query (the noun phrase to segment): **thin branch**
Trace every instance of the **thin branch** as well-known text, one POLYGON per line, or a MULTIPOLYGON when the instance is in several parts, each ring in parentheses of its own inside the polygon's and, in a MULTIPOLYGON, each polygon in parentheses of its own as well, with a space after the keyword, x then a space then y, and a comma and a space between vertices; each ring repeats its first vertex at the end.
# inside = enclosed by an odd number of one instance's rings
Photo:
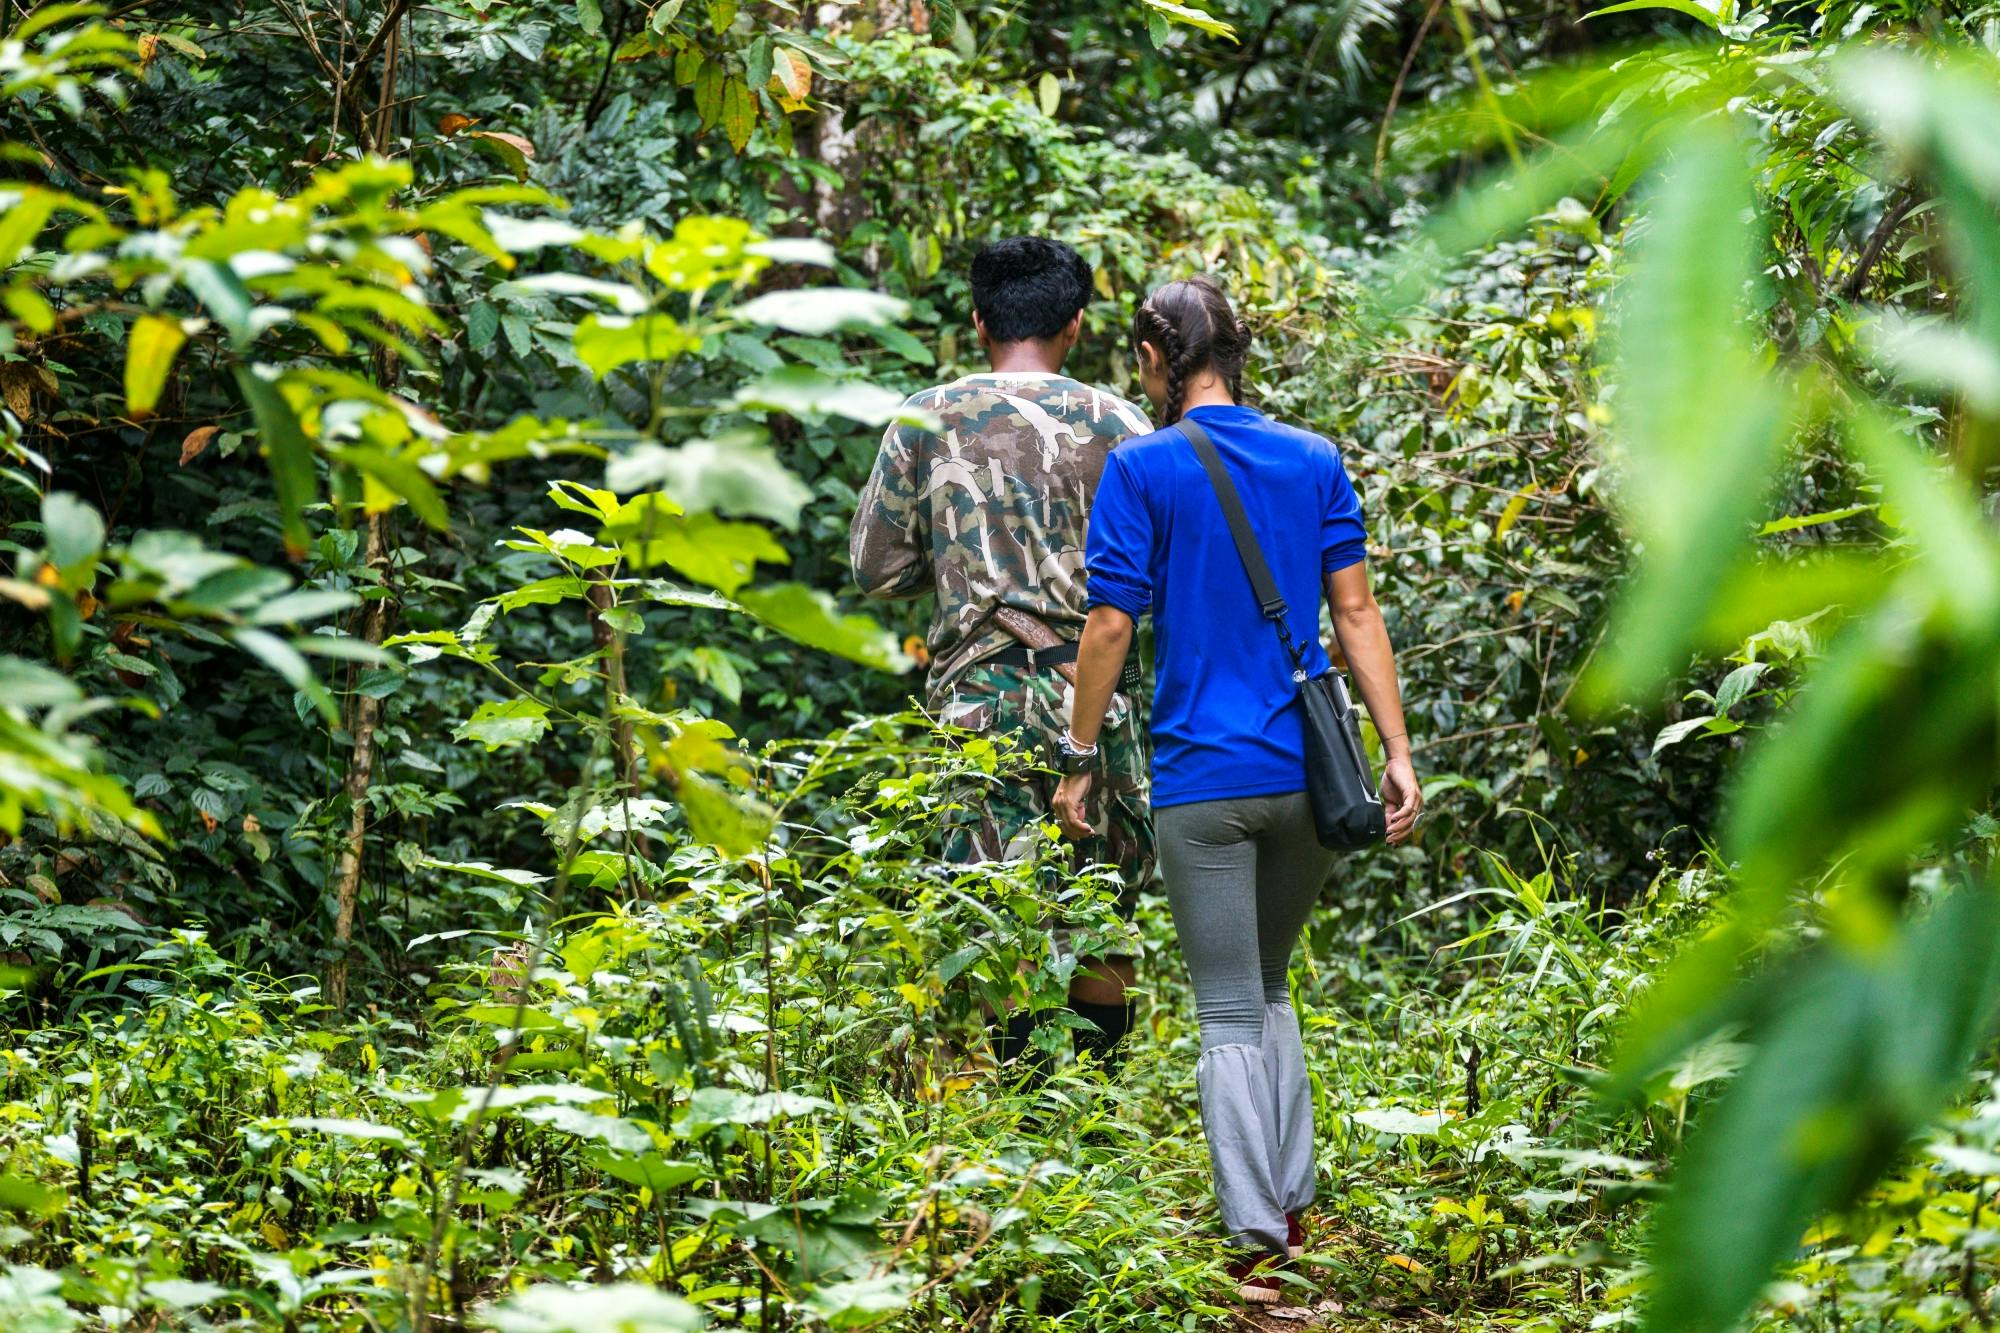
POLYGON ((1900 225, 1924 200, 1914 189, 1905 189, 1900 198, 1883 216, 1869 237, 1853 270, 1841 287, 1841 296, 1850 301, 1858 299, 1874 266, 1880 259, 1900 225))

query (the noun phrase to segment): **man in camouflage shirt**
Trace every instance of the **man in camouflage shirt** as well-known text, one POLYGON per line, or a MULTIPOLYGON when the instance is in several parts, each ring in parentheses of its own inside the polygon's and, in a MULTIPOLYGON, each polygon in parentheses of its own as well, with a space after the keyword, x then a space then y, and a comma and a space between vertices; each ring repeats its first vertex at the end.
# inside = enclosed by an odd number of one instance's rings
MULTIPOLYGON (((1063 361, 1078 338, 1091 291, 1090 268, 1071 246, 1027 236, 988 244, 972 262, 973 323, 993 368, 918 394, 909 401, 940 420, 936 431, 891 425, 859 502, 851 533, 851 561, 861 590, 878 598, 937 596, 929 633, 929 700, 944 722, 982 735, 1005 735, 1046 762, 1067 725, 1072 689, 1048 658, 1070 663, 1086 616, 1083 557, 1087 513, 1111 447, 1152 427, 1127 401, 1060 374, 1063 361), (1046 625, 1063 646, 1030 658, 1021 640, 1001 624, 1012 609, 1046 625)), ((1118 695, 1099 743, 1097 836, 1075 844, 1074 865, 1109 864, 1120 869, 1127 915, 1153 870, 1147 730, 1137 707, 1118 695)), ((1056 779, 1040 772, 1019 789, 972 794, 945 851, 955 861, 1012 859, 1030 852, 1048 820, 1056 779)), ((1099 1031, 1077 1031, 1077 1048, 1108 1060, 1132 1022, 1131 958, 1081 959, 1070 989, 1071 1008, 1099 1031)), ((1015 1015, 995 1041, 1002 1063, 1030 1052, 1031 1021, 1015 1015)))

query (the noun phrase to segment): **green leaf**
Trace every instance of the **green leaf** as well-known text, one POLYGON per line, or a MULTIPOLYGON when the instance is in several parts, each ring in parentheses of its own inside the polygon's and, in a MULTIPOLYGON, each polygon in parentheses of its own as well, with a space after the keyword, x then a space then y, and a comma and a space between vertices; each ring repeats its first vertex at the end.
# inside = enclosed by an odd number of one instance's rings
POLYGON ((920 1282, 917 1276, 900 1272, 891 1272, 881 1276, 819 1284, 807 1299, 806 1305, 829 1329, 838 1330, 866 1328, 881 1324, 891 1316, 904 1310, 920 1282))
POLYGON ((1615 426, 1621 509, 1643 553, 1620 598, 1603 648, 1586 677, 1586 698, 1597 706, 1641 695, 1681 662, 1696 639, 1704 611, 1749 553, 1749 535, 1786 437, 1790 396, 1784 381, 1763 364, 1747 314, 1746 295, 1762 261, 1762 229, 1745 221, 1753 208, 1750 181, 1734 137, 1705 122, 1682 135, 1670 174, 1650 200, 1650 226, 1633 245, 1634 263, 1620 293, 1616 366, 1622 385, 1615 426))
POLYGON ((254 611, 249 618, 252 624, 262 625, 299 623, 352 608, 360 603, 360 598, 352 592, 326 589, 302 589, 272 598, 254 611))
POLYGON ((364 1141, 393 1143, 406 1147, 414 1146, 406 1133, 394 1127, 350 1118, 294 1117, 285 1122, 289 1127, 364 1141))
POLYGON ((798 642, 889 673, 907 672, 915 663, 902 650, 895 635, 868 617, 843 613, 830 595, 802 584, 788 583, 746 590, 736 595, 744 608, 763 623, 798 642))
POLYGON ((60 192, 40 187, 30 187, 11 202, 4 213, 0 213, 0 270, 10 266, 31 246, 64 197, 60 192))
POLYGON ((1043 72, 1038 82, 1037 97, 1039 108, 1045 117, 1054 118, 1059 107, 1061 95, 1061 83, 1052 72, 1043 72))
POLYGON ((773 825, 774 817, 769 807, 751 797, 736 792, 697 773, 683 772, 675 793, 695 838, 714 847, 726 856, 747 856, 762 849, 773 825))
MULTIPOLYGON (((199 300, 208 314, 231 334, 234 345, 240 349, 246 347, 257 332, 252 320, 254 300, 245 284, 227 265, 209 260, 185 260, 181 274, 182 281, 199 300)), ((245 372, 238 367, 239 378, 245 372)))
POLYGON ((303 560, 311 547, 311 535, 304 518, 304 509, 316 499, 317 486, 312 447, 291 407, 260 366, 239 365, 234 368, 236 381, 258 424, 264 452, 275 482, 287 554, 294 560, 303 560))
POLYGON ((435 530, 448 532, 450 525, 449 512, 442 498, 427 474, 412 461, 377 449, 337 446, 325 450, 329 457, 368 475, 384 489, 406 501, 422 521, 435 530))
POLYGON ((712 510, 763 518, 796 530, 801 509, 812 500, 812 492, 757 435, 741 431, 714 439, 698 439, 672 449, 647 440, 608 461, 605 484, 616 492, 629 493, 657 486, 689 512, 712 510))
POLYGON ((599 380, 621 366, 640 361, 669 361, 699 346, 699 339, 684 329, 672 316, 660 312, 636 317, 588 315, 576 328, 573 343, 578 357, 599 380))
POLYGON ((1156 15, 1171 22, 1191 27, 1208 34, 1225 38, 1233 42, 1237 40, 1235 30, 1232 26, 1201 11, 1166 0, 1144 0, 1150 15, 1156 15))
POLYGON ((1762 537, 1777 535, 1806 528, 1840 521, 1875 510, 1878 506, 1874 504, 1860 504, 1835 510, 1800 516, 1790 516, 1768 522, 1758 529, 1756 535, 1762 537))
POLYGON ((484 703, 465 721, 453 728, 455 739, 479 741, 488 752, 538 742, 548 729, 547 708, 537 700, 525 698, 484 703))
POLYGON ((634 567, 642 569, 666 563, 690 579, 712 586, 731 596, 753 577, 757 563, 784 564, 791 558, 764 527, 754 524, 726 521, 707 512, 640 523, 615 532, 634 567))
POLYGON ((106 534, 103 520, 96 509, 73 494, 65 491, 52 491, 43 497, 41 517, 44 529, 44 538, 50 562, 67 580, 73 575, 86 577, 101 553, 106 534))
POLYGON ((59 1189, 25 1177, 13 1175, 0 1175, 0 1211, 50 1216, 62 1210, 66 1202, 65 1194, 59 1189))
POLYGON ((1619 13, 1658 9, 1668 10, 1695 18, 1712 30, 1718 29, 1722 20, 1717 13, 1694 0, 1622 0, 1622 2, 1589 12, 1583 16, 1586 20, 1619 13))
POLYGON ((338 723, 338 712, 330 695, 317 679, 303 655, 290 644, 261 629, 242 627, 231 632, 231 639, 260 660, 312 703, 329 726, 338 723))
POLYGON ((577 0, 577 16, 580 27, 586 35, 595 36, 602 30, 603 18, 599 0, 577 0))
POLYGON ((894 324, 908 315, 908 302, 873 291, 834 287, 792 289, 768 293, 739 306, 734 313, 744 319, 810 336, 823 336, 843 329, 876 327, 894 324))
POLYGON ((867 425, 878 426, 893 420, 926 426, 932 420, 926 412, 907 406, 902 395, 882 387, 850 380, 838 380, 805 366, 788 366, 738 390, 732 401, 738 408, 776 410, 799 416, 828 414, 845 416, 867 425))
POLYGON ((136 321, 128 335, 124 385, 128 411, 135 419, 150 415, 163 391, 167 375, 187 338, 180 321, 166 315, 146 314, 136 321))
POLYGON ((697 1164, 667 1161, 657 1153, 627 1154, 600 1147, 586 1150, 584 1156, 586 1162, 609 1175, 632 1185, 649 1189, 657 1196, 704 1178, 707 1173, 705 1168, 697 1164))
POLYGON ((2000 995, 2000 952, 1990 945, 2000 930, 2000 900, 1984 885, 1959 888, 1885 949, 1859 956, 1828 947, 1783 969, 1783 985, 1763 985, 1749 1036, 1755 1055, 1702 1119, 1679 1160, 1672 1190, 1655 1217, 1652 1235, 1653 1280, 1645 1314, 1650 1333, 1700 1333, 1734 1326, 1813 1218, 1858 1196, 1957 1087, 1967 1064, 1992 1033, 2000 995))
POLYGON ((731 77, 725 83, 721 96, 720 120, 732 148, 739 154, 745 149, 755 128, 757 117, 757 102, 749 87, 741 80, 731 77))
POLYGON ((720 63, 712 60, 701 64, 693 80, 696 106, 700 119, 700 128, 704 131, 714 126, 722 114, 723 102, 723 90, 727 81, 724 69, 720 63))
POLYGON ((492 343, 498 332, 500 317, 498 309, 489 301, 480 300, 475 302, 467 309, 465 322, 468 350, 481 351, 492 343))

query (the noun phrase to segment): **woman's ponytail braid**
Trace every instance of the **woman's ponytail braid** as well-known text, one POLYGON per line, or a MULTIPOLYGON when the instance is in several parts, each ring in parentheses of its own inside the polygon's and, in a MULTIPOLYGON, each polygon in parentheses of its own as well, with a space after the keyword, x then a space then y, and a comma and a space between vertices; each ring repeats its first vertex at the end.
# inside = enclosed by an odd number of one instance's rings
POLYGON ((1151 343, 1161 352, 1167 385, 1163 425, 1170 425, 1182 416, 1189 384, 1205 369, 1211 369, 1223 379, 1234 402, 1243 402, 1241 381, 1251 342, 1249 327, 1237 318, 1220 286, 1210 279, 1198 277, 1166 284, 1151 294, 1134 314, 1131 331, 1135 353, 1141 343, 1151 343))

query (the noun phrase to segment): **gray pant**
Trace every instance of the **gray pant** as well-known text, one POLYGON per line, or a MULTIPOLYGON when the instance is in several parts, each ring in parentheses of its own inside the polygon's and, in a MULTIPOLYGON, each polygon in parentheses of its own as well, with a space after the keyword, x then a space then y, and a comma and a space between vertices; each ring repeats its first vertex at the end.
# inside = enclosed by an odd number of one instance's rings
POLYGON ((1283 1252, 1287 1234, 1286 1214, 1305 1207, 1315 1197, 1312 1105, 1298 1021, 1289 999, 1287 972, 1293 948, 1331 868, 1331 854, 1317 843, 1307 798, 1301 793, 1194 803, 1156 811, 1158 851, 1175 924, 1194 988, 1203 1051, 1196 1075, 1221 1216, 1236 1245, 1283 1252))

